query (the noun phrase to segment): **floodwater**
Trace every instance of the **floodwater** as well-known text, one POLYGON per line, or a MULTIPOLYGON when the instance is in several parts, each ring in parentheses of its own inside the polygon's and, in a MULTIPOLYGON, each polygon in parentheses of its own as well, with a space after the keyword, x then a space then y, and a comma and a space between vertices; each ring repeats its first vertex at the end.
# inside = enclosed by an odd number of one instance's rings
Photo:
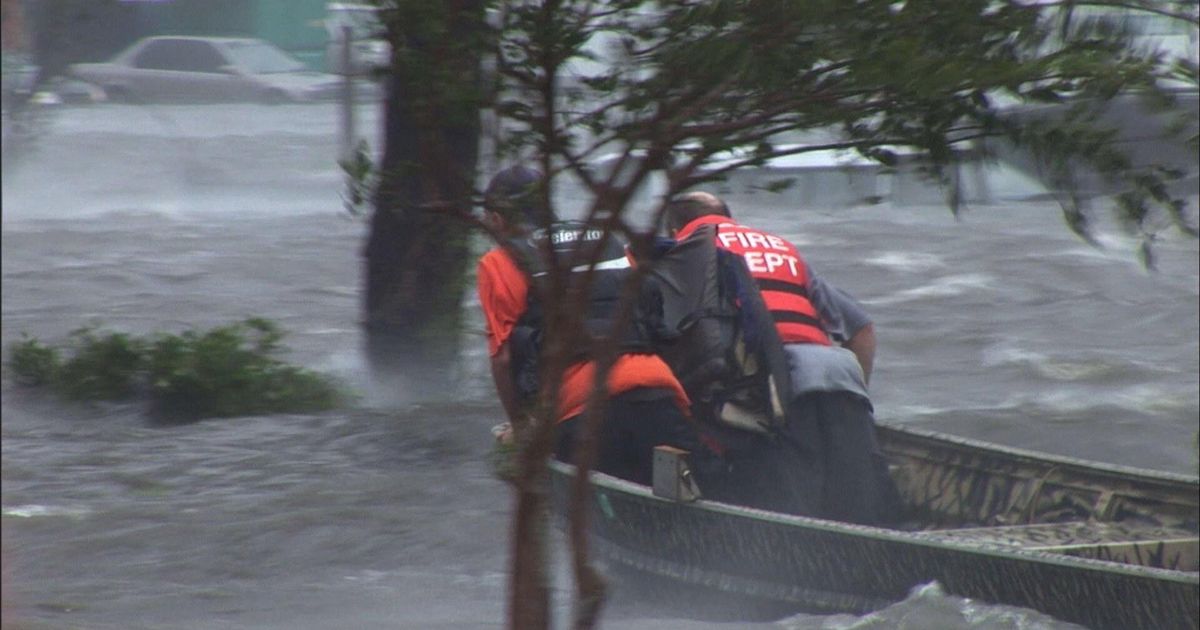
MULTIPOLYGON (((147 107, 99 105, 63 110, 50 121, 37 151, 3 174, 3 345, 27 335, 54 342, 86 323, 138 334, 217 326, 251 316, 271 317, 288 330, 286 359, 343 378, 363 394, 354 408, 322 414, 250 417, 167 427, 151 425, 139 404, 68 405, 3 381, 3 626, 42 629, 362 629, 502 628, 510 494, 488 469, 489 428, 502 414, 491 392, 479 319, 471 320, 460 381, 422 397, 367 376, 359 332, 360 253, 366 226, 341 210, 336 111, 332 106, 147 107)), ((1200 368, 1197 242, 1168 233, 1158 244, 1160 272, 1146 272, 1119 231, 1102 228, 1103 249, 1092 248, 1068 233, 1052 204, 1022 198, 1029 182, 997 175, 989 195, 956 220, 933 194, 896 196, 880 204, 839 208, 809 189, 810 201, 732 191, 729 200, 738 217, 796 240, 816 270, 860 298, 875 317, 880 343, 872 388, 879 419, 1118 464, 1194 474, 1200 368)), ((891 628, 1060 629, 1076 627, 1031 611, 961 600, 927 584, 905 601, 871 615, 800 616, 754 625, 669 618, 618 585, 602 627, 701 630, 712 628, 891 628)), ((569 582, 560 557, 556 594, 565 613, 569 582)), ((378 124, 373 111, 360 118, 369 138, 378 124)))

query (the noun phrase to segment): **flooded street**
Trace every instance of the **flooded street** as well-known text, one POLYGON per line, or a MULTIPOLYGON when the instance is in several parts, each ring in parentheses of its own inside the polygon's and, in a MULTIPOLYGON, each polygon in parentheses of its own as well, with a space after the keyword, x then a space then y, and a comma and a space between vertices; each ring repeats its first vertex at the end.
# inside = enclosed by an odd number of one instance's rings
MULTIPOLYGON (((491 476, 489 427, 503 415, 492 390, 474 292, 465 297, 470 319, 460 381, 420 397, 366 375, 358 326, 361 257, 366 225, 342 210, 336 109, 331 105, 168 107, 98 105, 58 111, 35 152, 3 174, 3 347, 28 335, 53 343, 86 324, 137 334, 204 329, 253 316, 277 320, 288 333, 286 360, 344 379, 361 394, 352 408, 323 414, 237 418, 166 427, 152 425, 138 404, 83 406, 61 403, 4 379, 2 407, 4 627, 40 629, 503 628, 510 497, 506 486, 491 476)), ((1197 242, 1168 232, 1158 244, 1160 272, 1150 274, 1137 263, 1134 244, 1109 227, 1100 232, 1107 249, 1094 249, 1070 234, 1052 203, 1028 200, 999 179, 988 202, 974 204, 958 221, 937 201, 906 199, 850 208, 826 207, 794 197, 727 193, 735 217, 794 240, 817 272, 859 298, 875 318, 880 343, 871 387, 878 419, 1105 462, 1194 474, 1200 390, 1200 274, 1197 242)), ((1074 628, 1038 613, 964 601, 930 587, 873 616, 800 616, 752 628, 1074 628)), ((663 618, 620 586, 602 627, 695 630, 748 626, 663 618)), ((377 115, 365 107, 359 117, 363 132, 373 139, 377 115)), ((558 593, 565 603, 568 576, 559 570, 558 593)))

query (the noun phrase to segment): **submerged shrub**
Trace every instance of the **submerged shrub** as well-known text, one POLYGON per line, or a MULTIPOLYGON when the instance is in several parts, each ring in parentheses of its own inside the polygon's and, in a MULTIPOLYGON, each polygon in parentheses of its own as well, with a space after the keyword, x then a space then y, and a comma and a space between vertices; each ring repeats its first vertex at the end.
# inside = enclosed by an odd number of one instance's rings
POLYGON ((133 397, 137 390, 143 362, 144 343, 125 334, 113 333, 98 338, 90 327, 73 331, 72 336, 75 353, 62 366, 53 385, 65 396, 73 400, 121 400, 133 397))
POLYGON ((56 377, 61 365, 61 359, 57 349, 43 345, 38 340, 23 336, 22 340, 11 344, 9 350, 9 366, 14 375, 14 380, 21 385, 34 386, 43 386, 51 384, 56 377))
POLYGON ((161 336, 152 344, 148 356, 152 403, 157 414, 175 417, 220 417, 285 412, 299 412, 328 409, 337 405, 342 397, 338 388, 327 378, 314 372, 288 365, 271 356, 283 335, 273 323, 258 318, 238 324, 219 327, 202 334, 189 331, 182 334, 161 336))
POLYGON ((115 332, 101 337, 88 328, 72 333, 72 356, 63 363, 57 350, 30 338, 10 347, 10 365, 19 384, 49 386, 71 400, 119 400, 142 394, 148 397, 152 413, 162 418, 179 420, 275 413, 310 412, 332 409, 344 400, 344 393, 334 381, 323 375, 287 364, 273 356, 284 334, 275 323, 258 318, 201 332, 187 331, 180 334, 159 334, 146 341, 115 332))

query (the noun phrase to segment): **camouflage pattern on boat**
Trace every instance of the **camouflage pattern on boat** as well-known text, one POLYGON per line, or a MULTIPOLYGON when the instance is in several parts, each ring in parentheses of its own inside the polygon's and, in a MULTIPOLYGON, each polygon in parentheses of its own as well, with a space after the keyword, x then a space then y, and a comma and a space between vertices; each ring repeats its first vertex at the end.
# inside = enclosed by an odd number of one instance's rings
MULTIPOLYGON (((649 488, 594 473, 594 547, 598 557, 624 580, 670 589, 673 601, 690 593, 694 602, 718 601, 748 616, 809 612, 865 612, 904 598, 912 588, 935 581, 950 594, 1039 610, 1060 619, 1097 629, 1195 629, 1200 627, 1200 479, 1058 457, 906 428, 881 426, 880 439, 911 515, 902 529, 885 529, 768 512, 702 500, 691 502, 663 499, 649 488)), ((571 467, 554 462, 552 469, 553 493, 560 510, 566 503, 571 467)))

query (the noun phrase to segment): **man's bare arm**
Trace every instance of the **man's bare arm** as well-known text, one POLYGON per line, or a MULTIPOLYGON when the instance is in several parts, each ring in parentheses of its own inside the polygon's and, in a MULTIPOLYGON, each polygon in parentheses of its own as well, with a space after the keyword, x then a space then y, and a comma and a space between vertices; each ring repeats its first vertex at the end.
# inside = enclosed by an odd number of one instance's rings
POLYGON ((876 348, 876 338, 873 323, 869 323, 862 327, 847 341, 842 345, 854 353, 863 370, 865 383, 869 385, 876 348))
POLYGON ((505 341, 499 348, 496 354, 492 356, 490 361, 492 374, 497 393, 509 422, 515 422, 518 417, 519 404, 517 398, 515 385, 513 381, 511 366, 511 350, 509 342, 505 341))

